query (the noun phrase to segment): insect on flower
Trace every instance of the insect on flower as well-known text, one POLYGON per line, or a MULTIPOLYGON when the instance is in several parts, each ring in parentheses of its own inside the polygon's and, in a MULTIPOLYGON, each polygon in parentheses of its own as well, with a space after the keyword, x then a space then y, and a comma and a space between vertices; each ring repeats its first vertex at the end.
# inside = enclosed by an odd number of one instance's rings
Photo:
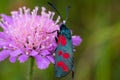
MULTIPOLYGON (((55 53, 55 76, 57 77, 61 77, 66 76, 72 69, 72 76, 74 79, 74 69, 73 71, 74 67, 73 54, 73 48, 72 37, 70 29, 67 28, 64 22, 61 23, 63 24, 60 25, 60 29, 58 32, 58 30, 48 33, 50 34, 56 32, 57 32, 57 37, 55 38, 58 45, 57 46, 55 53)), ((47 3, 55 9, 55 10, 60 16, 63 22, 63 19, 62 18, 60 14, 54 5, 50 3, 47 3)), ((68 7, 66 8, 66 12, 67 14, 65 15, 68 16, 68 7)), ((66 21, 67 21, 67 17, 66 17, 66 21)))
MULTIPOLYGON (((53 50, 54 52, 57 46, 57 42, 56 44, 55 38, 57 35, 57 33, 48 34, 45 32, 51 32, 57 30, 59 30, 59 25, 58 23, 60 19, 59 15, 58 17, 55 21, 53 20, 55 13, 50 11, 46 11, 46 9, 47 8, 43 7, 42 8, 41 14, 38 14, 38 7, 34 7, 36 8, 32 10, 34 11, 30 11, 30 9, 25 7, 21 8, 18 8, 20 9, 17 11, 13 11, 11 12, 11 16, 8 16, 4 14, 0 14, 1 18, 0 22, 0 26, 3 30, 4 31, 0 32, 0 61, 2 61, 6 59, 7 58, 9 58, 10 62, 13 63, 15 63, 17 59, 18 61, 19 59, 20 63, 23 63, 27 61, 29 57, 33 57, 34 58, 39 69, 44 69, 48 68, 49 64, 52 63, 54 64, 55 62, 53 54, 53 50)), ((72 36, 72 41, 73 45, 77 46, 80 44, 82 39, 78 36, 72 36)), ((63 56, 67 57, 67 55, 65 55, 63 56)))

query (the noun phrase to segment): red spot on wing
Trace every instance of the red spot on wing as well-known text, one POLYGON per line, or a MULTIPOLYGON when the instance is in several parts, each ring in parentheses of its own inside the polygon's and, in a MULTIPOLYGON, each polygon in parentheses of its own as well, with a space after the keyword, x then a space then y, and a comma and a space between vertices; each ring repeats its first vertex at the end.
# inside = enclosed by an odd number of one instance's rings
POLYGON ((63 67, 64 62, 63 61, 59 61, 57 64, 57 66, 61 67, 62 65, 63 67))
POLYGON ((62 43, 61 42, 61 36, 59 36, 58 39, 58 44, 62 43))
POLYGON ((64 65, 63 68, 64 71, 67 72, 68 72, 69 69, 68 69, 67 65, 64 65))
POLYGON ((64 53, 63 56, 66 60, 67 59, 70 57, 69 53, 64 53))
POLYGON ((61 42, 62 46, 64 46, 66 45, 66 39, 64 35, 60 35, 58 38, 58 44, 60 44, 61 42))
POLYGON ((62 35, 61 38, 61 43, 64 47, 66 44, 66 40, 65 36, 62 35))
POLYGON ((62 71, 68 72, 68 70, 69 70, 67 66, 63 61, 59 61, 57 64, 57 66, 62 68, 64 70, 62 71))
POLYGON ((61 56, 62 55, 62 51, 60 51, 62 50, 58 51, 58 55, 61 56))

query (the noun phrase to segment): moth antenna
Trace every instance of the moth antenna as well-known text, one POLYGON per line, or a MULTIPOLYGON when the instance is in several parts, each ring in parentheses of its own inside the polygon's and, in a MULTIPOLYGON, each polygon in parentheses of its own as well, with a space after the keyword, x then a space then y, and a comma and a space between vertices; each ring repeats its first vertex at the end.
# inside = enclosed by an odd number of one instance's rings
POLYGON ((66 17, 65 21, 67 22, 68 18, 69 9, 72 7, 68 6, 66 8, 66 17))
POLYGON ((49 2, 48 3, 57 13, 61 18, 63 23, 63 19, 61 15, 57 9, 55 5, 49 2))

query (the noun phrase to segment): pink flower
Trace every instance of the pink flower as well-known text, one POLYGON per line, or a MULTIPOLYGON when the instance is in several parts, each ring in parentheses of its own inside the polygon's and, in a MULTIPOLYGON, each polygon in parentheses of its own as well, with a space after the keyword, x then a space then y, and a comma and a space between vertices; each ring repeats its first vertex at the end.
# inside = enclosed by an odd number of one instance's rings
MULTIPOLYGON (((47 34, 46 32, 51 32, 55 30, 59 30, 60 25, 58 23, 60 19, 59 15, 56 21, 53 20, 53 18, 55 13, 50 11, 46 12, 46 8, 44 7, 42 7, 41 15, 39 15, 37 14, 38 10, 38 7, 34 7, 36 8, 32 10, 34 11, 30 11, 30 9, 25 7, 21 8, 19 8, 19 11, 13 11, 11 12, 11 16, 6 16, 8 15, 2 14, 0 16, 2 17, 0 23, 1 28, 2 26, 3 32, 0 32, 0 49, 2 49, 2 51, 0 53, 0 61, 1 61, 9 57, 10 62, 15 63, 17 59, 21 62, 19 63, 23 63, 31 56, 35 58, 37 65, 39 69, 45 69, 49 67, 50 62, 54 63, 54 58, 53 53, 55 50, 57 46, 55 39, 55 38, 57 35, 57 33, 56 32, 51 34, 47 34)), ((77 46, 80 44, 81 40, 81 38, 75 37, 77 38, 73 37, 73 45, 77 46)))

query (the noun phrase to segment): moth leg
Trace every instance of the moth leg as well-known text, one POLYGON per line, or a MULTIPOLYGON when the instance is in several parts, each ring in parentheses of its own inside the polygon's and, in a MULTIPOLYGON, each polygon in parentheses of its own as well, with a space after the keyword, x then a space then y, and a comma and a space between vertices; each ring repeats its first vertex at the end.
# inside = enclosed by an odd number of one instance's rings
MULTIPOLYGON (((59 35, 59 30, 55 30, 51 32, 46 32, 47 34, 51 34, 57 31, 57 37, 55 37, 56 44, 58 42, 58 38, 57 38, 59 35)), ((55 52, 56 52, 57 48, 52 52, 53 56, 55 52)))
POLYGON ((56 44, 58 42, 58 38, 56 36, 55 38, 56 44))
MULTIPOLYGON (((58 38, 56 36, 55 38, 56 44, 58 42, 58 38)), ((53 54, 56 52, 57 48, 55 48, 55 51, 54 49, 53 54)))
POLYGON ((55 37, 56 42, 58 42, 58 38, 57 38, 59 35, 59 30, 56 30, 51 32, 47 32, 45 33, 49 34, 53 33, 57 31, 57 37, 55 37))
POLYGON ((58 30, 57 32, 57 36, 58 38, 60 34, 58 30))
POLYGON ((47 32, 45 33, 50 34, 56 32, 56 31, 59 32, 59 30, 55 30, 51 32, 47 32))

